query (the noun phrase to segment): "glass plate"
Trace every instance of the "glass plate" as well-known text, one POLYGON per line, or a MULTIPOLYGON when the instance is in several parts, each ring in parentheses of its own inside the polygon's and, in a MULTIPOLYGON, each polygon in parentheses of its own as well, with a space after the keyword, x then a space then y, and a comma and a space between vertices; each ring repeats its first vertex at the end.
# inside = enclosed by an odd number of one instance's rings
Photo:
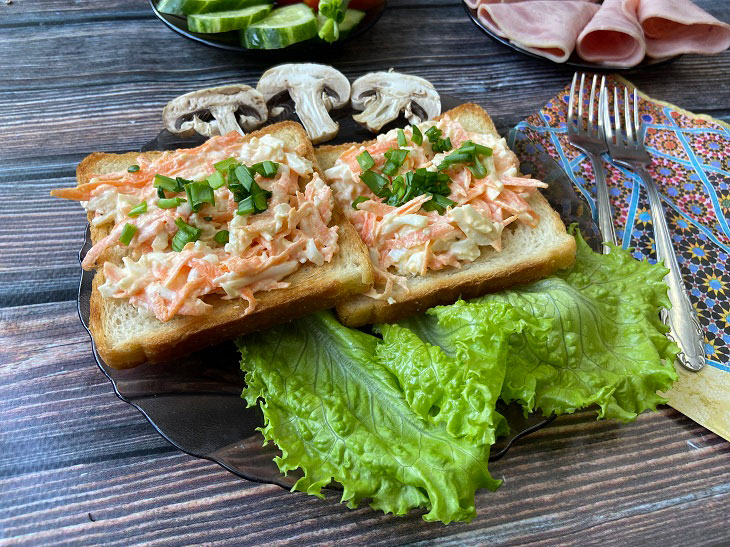
MULTIPOLYGON (((109 367, 99 355, 92 338, 93 353, 100 369, 108 378, 117 396, 140 411, 160 435, 179 449, 193 456, 213 461, 239 476, 252 481, 275 484, 289 489, 300 476, 296 471, 283 476, 272 460, 279 452, 273 443, 263 447, 263 437, 256 429, 264 424, 259 408, 247 408, 240 395, 244 385, 237 350, 232 342, 209 348, 169 364, 145 364, 132 369, 120 370, 109 367)), ((566 224, 577 223, 593 249, 600 249, 599 232, 590 215, 590 208, 575 192, 569 178, 547 154, 520 132, 513 130, 508 137, 509 145, 520 157, 522 170, 549 183, 550 187, 544 194, 566 224)), ((493 446, 490 462, 503 457, 514 443, 525 436, 548 425, 553 419, 534 414, 525 418, 517 405, 500 404, 499 410, 507 418, 511 432, 493 446)), ((352 111, 345 109, 335 116, 342 122, 338 142, 362 141, 373 136, 351 120, 352 111)), ((78 298, 78 311, 82 322, 88 330, 93 273, 82 270, 78 298)), ((197 146, 202 138, 181 139, 163 130, 158 137, 144 146, 142 150, 156 150, 197 146)), ((442 106, 444 111, 464 103, 459 99, 442 95, 442 106)), ((90 231, 87 225, 84 244, 79 254, 80 262, 91 247, 90 231)), ((294 117, 291 109, 271 121, 294 117)))

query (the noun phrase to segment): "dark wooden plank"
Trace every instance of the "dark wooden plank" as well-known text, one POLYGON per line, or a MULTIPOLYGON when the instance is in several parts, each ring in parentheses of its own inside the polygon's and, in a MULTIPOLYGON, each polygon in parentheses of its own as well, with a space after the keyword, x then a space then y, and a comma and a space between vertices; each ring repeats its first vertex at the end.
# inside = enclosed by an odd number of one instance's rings
POLYGON ((78 252, 82 244, 86 216, 82 208, 76 203, 51 198, 49 193, 52 188, 75 184, 73 177, 47 179, 33 179, 16 182, 1 182, 0 216, 3 220, 0 226, 0 307, 75 299, 80 275, 78 252))
POLYGON ((417 513, 401 518, 384 516, 366 508, 352 511, 337 503, 337 496, 330 493, 325 501, 238 479, 216 465, 178 453, 159 437, 136 410, 115 398, 110 385, 93 363, 88 337, 78 321, 73 303, 30 306, 0 310, 0 359, 9 366, 0 367, 0 412, 3 416, 0 450, 0 527, 6 537, 37 544, 59 542, 128 544, 169 540, 172 535, 178 543, 224 542, 301 544, 324 543, 384 544, 441 540, 456 544, 540 543, 625 545, 642 543, 677 545, 679 528, 684 544, 721 543, 729 537, 724 516, 730 497, 730 444, 668 408, 641 416, 636 423, 595 422, 593 413, 583 412, 566 417, 517 445, 504 460, 491 465, 492 473, 506 482, 497 493, 480 492, 477 497, 478 517, 471 523, 448 526, 424 523, 417 513))

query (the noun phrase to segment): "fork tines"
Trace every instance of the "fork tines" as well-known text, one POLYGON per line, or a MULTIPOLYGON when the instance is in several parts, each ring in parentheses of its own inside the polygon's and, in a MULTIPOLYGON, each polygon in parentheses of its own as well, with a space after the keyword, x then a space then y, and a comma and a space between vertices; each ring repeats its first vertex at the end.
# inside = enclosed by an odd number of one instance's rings
POLYGON ((640 124, 638 111, 639 105, 637 90, 634 88, 631 94, 631 102, 628 88, 623 87, 623 129, 622 126, 621 113, 619 103, 619 99, 620 93, 618 87, 613 87, 613 109, 614 119, 613 128, 610 119, 610 112, 607 97, 607 89, 603 91, 606 93, 603 102, 603 116, 605 119, 605 132, 607 141, 611 145, 616 144, 638 149, 641 145, 640 124))
POLYGON ((587 116, 584 124, 584 98, 586 74, 580 72, 580 82, 578 87, 577 108, 577 118, 575 114, 576 88, 578 81, 579 73, 575 72, 571 84, 568 111, 567 128, 569 134, 585 134, 591 137, 603 139, 602 129, 603 123, 603 117, 600 112, 601 97, 605 88, 605 76, 601 76, 600 87, 598 84, 598 75, 594 74, 592 78, 587 116))

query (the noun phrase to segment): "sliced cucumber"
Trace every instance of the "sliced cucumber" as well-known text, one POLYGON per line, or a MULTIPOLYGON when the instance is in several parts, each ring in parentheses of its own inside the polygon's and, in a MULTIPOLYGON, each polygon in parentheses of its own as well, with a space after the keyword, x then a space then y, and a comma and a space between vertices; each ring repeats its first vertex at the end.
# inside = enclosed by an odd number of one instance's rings
POLYGON ((318 29, 317 20, 312 9, 303 3, 275 9, 261 20, 247 27, 242 33, 242 43, 245 47, 253 49, 274 49, 286 47, 294 43, 310 39, 317 35, 318 29))
MULTIPOLYGON (((364 17, 366 13, 363 11, 352 9, 347 9, 343 21, 338 25, 339 29, 340 37, 341 38, 349 34, 361 21, 364 17)), ((317 15, 318 21, 318 26, 320 29, 322 25, 328 19, 320 14, 317 15)))
POLYGON ((237 10, 256 5, 270 3, 271 0, 160 0, 156 7, 158 12, 176 15, 185 15, 227 10, 237 10))
POLYGON ((156 6, 157 12, 175 15, 185 15, 183 8, 186 0, 161 0, 156 6))
POLYGON ((244 29, 253 23, 265 17, 272 9, 274 5, 268 4, 248 7, 238 10, 224 11, 201 14, 192 14, 188 16, 187 21, 188 29, 193 32, 202 33, 218 33, 244 29))

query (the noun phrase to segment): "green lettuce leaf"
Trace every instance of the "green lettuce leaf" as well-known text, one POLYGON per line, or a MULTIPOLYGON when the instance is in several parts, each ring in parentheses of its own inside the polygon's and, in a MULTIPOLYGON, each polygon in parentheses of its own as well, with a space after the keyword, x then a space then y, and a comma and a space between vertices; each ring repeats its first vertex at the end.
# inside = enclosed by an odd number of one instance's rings
MULTIPOLYGON (((577 257, 573 267, 556 275, 518 289, 504 291, 473 300, 466 307, 462 303, 429 310, 429 315, 441 317, 456 305, 467 313, 463 320, 476 328, 483 323, 487 329, 491 320, 488 311, 497 303, 510 306, 522 328, 511 334, 501 398, 507 402, 515 400, 522 404, 526 412, 538 409, 547 415, 568 413, 596 404, 599 408, 599 418, 614 418, 624 421, 634 420, 639 413, 667 401, 655 392, 667 390, 677 378, 673 363, 678 347, 665 336, 667 328, 659 319, 658 310, 669 305, 663 280, 667 270, 661 266, 634 260, 627 251, 613 247, 609 255, 595 254, 577 233, 577 257)), ((469 342, 472 336, 453 335, 452 328, 425 316, 407 323, 429 341, 439 345, 448 353, 469 342), (429 328, 414 327, 419 321, 429 328)))
MULTIPOLYGON (((330 312, 323 312, 246 337, 238 341, 247 385, 242 394, 249 406, 259 403, 264 415, 263 435, 267 441, 274 441, 283 455, 274 459, 283 473, 300 467, 304 475, 292 488, 322 497, 321 488, 334 480, 343 486, 342 501, 355 508, 363 499, 371 499, 370 507, 400 515, 415 507, 426 507, 425 521, 468 521, 475 515, 474 495, 477 488, 496 489, 500 483, 489 475, 487 468, 489 445, 481 445, 450 435, 444 422, 425 419, 410 406, 401 383, 415 380, 414 370, 403 370, 404 332, 389 328, 384 343, 374 336, 342 326, 330 312), (386 343, 391 359, 377 348, 386 343)), ((453 374, 440 369, 454 366, 441 352, 432 352, 436 378, 453 374)), ((443 405, 449 405, 446 396, 437 399, 443 405)), ((424 403, 420 402, 415 407, 422 410, 424 403)))
POLYGON ((444 423, 450 434, 480 444, 493 444, 496 437, 508 432, 506 420, 494 410, 505 376, 509 335, 520 331, 523 325, 509 305, 495 302, 477 306, 460 301, 452 305, 435 308, 432 313, 412 317, 395 325, 378 325, 377 330, 383 333, 384 341, 378 348, 379 355, 392 356, 389 364, 398 366, 393 372, 399 379, 411 407, 423 418, 436 423, 444 423), (396 341, 402 349, 395 352, 389 339, 396 341), (408 377, 403 379, 403 371, 409 371, 408 377))

